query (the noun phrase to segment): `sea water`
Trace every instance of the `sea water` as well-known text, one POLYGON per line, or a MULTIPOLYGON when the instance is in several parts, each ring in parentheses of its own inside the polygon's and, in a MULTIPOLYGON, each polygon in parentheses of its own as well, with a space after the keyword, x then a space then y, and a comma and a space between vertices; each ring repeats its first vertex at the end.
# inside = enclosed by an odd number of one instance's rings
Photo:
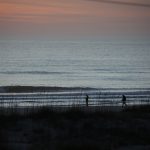
POLYGON ((85 87, 108 88, 150 88, 150 42, 136 41, 103 41, 97 40, 89 41, 91 40, 71 41, 47 41, 20 41, 0 40, 0 86, 18 85, 41 86, 50 86, 73 87, 85 87))

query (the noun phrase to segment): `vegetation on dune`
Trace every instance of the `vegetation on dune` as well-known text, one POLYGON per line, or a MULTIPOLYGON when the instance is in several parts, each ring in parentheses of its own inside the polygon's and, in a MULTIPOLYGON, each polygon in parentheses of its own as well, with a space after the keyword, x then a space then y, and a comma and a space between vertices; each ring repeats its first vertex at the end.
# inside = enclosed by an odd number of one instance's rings
POLYGON ((34 150, 71 150, 69 149, 76 150, 84 149, 89 150, 110 150, 128 147, 129 148, 135 146, 146 147, 150 148, 149 140, 150 134, 150 106, 141 106, 139 107, 133 107, 128 108, 121 112, 103 112, 99 111, 95 112, 87 112, 74 108, 67 111, 62 112, 54 111, 52 109, 44 107, 36 112, 31 112, 27 114, 19 114, 15 113, 7 115, 3 114, 0 115, 1 124, 0 125, 0 149, 3 150, 25 149, 34 150))

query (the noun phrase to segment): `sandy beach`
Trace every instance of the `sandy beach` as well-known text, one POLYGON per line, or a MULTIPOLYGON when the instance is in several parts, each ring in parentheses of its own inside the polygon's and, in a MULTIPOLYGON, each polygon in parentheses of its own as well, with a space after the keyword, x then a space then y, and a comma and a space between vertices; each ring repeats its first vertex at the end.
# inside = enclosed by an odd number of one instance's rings
POLYGON ((45 106, 58 108, 75 107, 85 107, 86 104, 85 99, 87 94, 89 97, 89 107, 93 109, 98 107, 99 108, 104 108, 104 107, 108 108, 113 107, 113 108, 122 106, 122 101, 121 101, 123 93, 127 98, 126 102, 128 106, 137 105, 143 105, 150 104, 150 89, 146 88, 140 89, 108 89, 102 89, 78 87, 43 87, 21 86, 9 86, 7 87, 1 87, 0 98, 0 106, 3 107, 12 107, 19 108, 30 107, 28 108, 37 107, 41 107, 45 106))

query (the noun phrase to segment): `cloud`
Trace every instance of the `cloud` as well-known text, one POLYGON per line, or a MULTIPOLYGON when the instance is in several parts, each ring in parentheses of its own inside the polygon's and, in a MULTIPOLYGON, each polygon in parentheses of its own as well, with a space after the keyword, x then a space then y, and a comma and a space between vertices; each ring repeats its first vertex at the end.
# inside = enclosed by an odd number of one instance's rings
POLYGON ((150 4, 140 3, 129 2, 125 2, 113 0, 88 0, 90 1, 94 1, 104 3, 114 4, 121 5, 131 6, 140 7, 145 7, 150 8, 150 4))

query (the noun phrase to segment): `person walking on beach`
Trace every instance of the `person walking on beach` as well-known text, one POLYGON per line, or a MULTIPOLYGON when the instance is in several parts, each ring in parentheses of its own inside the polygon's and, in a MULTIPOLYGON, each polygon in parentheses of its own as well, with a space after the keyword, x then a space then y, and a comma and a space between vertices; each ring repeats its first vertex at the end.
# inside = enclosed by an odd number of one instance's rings
POLYGON ((124 95, 122 95, 122 108, 127 106, 126 101, 126 96, 124 95))
POLYGON ((86 97, 86 107, 88 107, 89 96, 87 94, 86 97))

